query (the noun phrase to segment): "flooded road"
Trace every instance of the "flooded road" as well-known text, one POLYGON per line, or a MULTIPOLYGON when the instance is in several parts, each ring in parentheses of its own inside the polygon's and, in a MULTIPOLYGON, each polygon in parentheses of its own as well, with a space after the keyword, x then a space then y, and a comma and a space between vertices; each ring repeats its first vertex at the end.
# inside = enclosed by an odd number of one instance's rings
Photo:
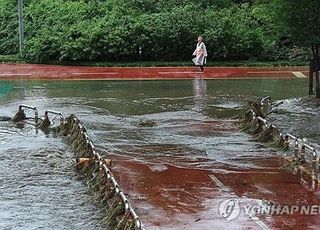
MULTIPOLYGON (((275 100, 285 100, 278 113, 269 118, 278 126, 297 135, 300 134, 315 142, 320 143, 317 133, 319 120, 315 115, 317 111, 306 106, 302 107, 300 102, 306 93, 307 81, 298 79, 246 80, 217 80, 207 81, 200 79, 184 81, 21 81, 1 82, 0 116, 14 116, 20 103, 36 106, 42 116, 46 108, 59 111, 66 115, 73 113, 87 126, 89 135, 102 153, 113 160, 112 170, 123 189, 128 195, 147 229, 297 229, 316 228, 320 224, 319 215, 258 215, 254 218, 242 212, 233 221, 227 221, 220 216, 219 207, 221 203, 231 198, 238 200, 243 204, 260 204, 267 201, 283 205, 295 205, 320 204, 320 192, 301 177, 282 167, 284 163, 281 154, 260 143, 254 142, 251 136, 239 131, 235 124, 238 115, 249 100, 260 98, 269 95, 275 100)), ((10 122, 0 122, 0 170, 1 174, 0 205, 0 227, 10 229, 34 229, 38 228, 55 229, 101 229, 106 227, 101 224, 103 213, 93 203, 84 183, 77 178, 72 166, 72 155, 66 143, 61 139, 35 131, 32 126, 27 125, 21 129, 10 122)))
POLYGON ((17 127, 13 124, 8 122, 0 122, 0 141, 1 145, 0 156, 0 170, 1 174, 0 183, 0 229, 83 229, 84 226, 88 228, 104 229, 101 222, 102 213, 92 203, 92 198, 85 187, 85 184, 77 178, 77 174, 73 171, 72 155, 68 146, 59 139, 44 135, 40 132, 37 134, 33 126, 17 127))

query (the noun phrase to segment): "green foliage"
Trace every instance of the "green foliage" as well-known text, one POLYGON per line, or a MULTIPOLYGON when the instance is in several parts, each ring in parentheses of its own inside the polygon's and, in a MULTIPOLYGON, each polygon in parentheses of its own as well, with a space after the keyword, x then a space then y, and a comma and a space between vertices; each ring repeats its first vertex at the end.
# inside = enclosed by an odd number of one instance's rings
POLYGON ((257 57, 264 52, 263 47, 263 39, 261 29, 257 26, 257 21, 252 18, 251 8, 247 5, 243 5, 240 7, 236 7, 226 8, 218 12, 209 12, 205 21, 209 24, 205 26, 206 29, 204 33, 207 38, 207 43, 208 49, 213 51, 213 56, 219 59, 227 59, 232 60, 253 58, 257 57))
MULTIPOLYGON (((279 33, 274 18, 273 2, 263 0, 200 0, 196 1, 190 0, 40 0, 27 0, 25 4, 25 47, 23 55, 27 60, 35 62, 62 61, 66 62, 71 61, 133 61, 137 60, 154 61, 169 61, 190 60, 198 35, 203 35, 207 46, 210 60, 266 60, 270 61, 303 59, 304 50, 290 44, 283 44, 283 33, 279 33), (139 47, 142 47, 142 56, 139 56, 139 47)), ((0 7, 0 54, 18 53, 18 38, 17 9, 16 2, 12 0, 2 0, 0 7)))
POLYGON ((282 26, 286 33, 291 36, 292 41, 301 46, 309 47, 316 46, 314 45, 320 46, 320 19, 319 15, 320 9, 320 0, 298 0, 294 1, 290 0, 275 0, 276 6, 278 6, 278 17, 280 22, 282 22, 282 26))
POLYGON ((320 99, 320 84, 319 75, 320 65, 319 67, 320 59, 320 19, 319 15, 320 9, 320 0, 298 0, 294 1, 290 0, 275 0, 276 5, 279 7, 278 14, 280 20, 278 21, 282 22, 284 29, 290 37, 291 41, 298 45, 305 47, 309 47, 312 52, 312 58, 310 58, 310 69, 311 74, 309 78, 309 94, 313 94, 313 79, 312 74, 315 73, 315 80, 316 98, 320 99))
POLYGON ((169 11, 165 11, 160 13, 144 14, 139 17, 135 26, 136 34, 136 46, 141 46, 143 53, 145 59, 158 60, 179 60, 187 58, 190 58, 194 48, 196 38, 203 31, 202 26, 204 17, 196 12, 193 5, 188 5, 181 7, 177 7, 169 11))
POLYGON ((1 0, 0 9, 0 54, 13 54, 17 53, 19 49, 18 42, 18 18, 17 7, 15 3, 15 1, 9 0, 1 0))

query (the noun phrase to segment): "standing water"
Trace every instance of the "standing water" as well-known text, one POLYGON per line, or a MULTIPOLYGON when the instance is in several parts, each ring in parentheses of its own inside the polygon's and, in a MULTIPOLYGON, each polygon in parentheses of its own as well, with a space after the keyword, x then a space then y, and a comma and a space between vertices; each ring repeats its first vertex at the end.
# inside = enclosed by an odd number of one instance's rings
MULTIPOLYGON (((273 80, 208 80, 196 79, 191 81, 19 81, 1 82, 0 105, 0 116, 14 116, 20 104, 36 106, 41 114, 47 109, 59 111, 66 115, 73 113, 86 125, 89 135, 105 157, 113 160, 112 170, 123 189, 128 195, 147 229, 241 229, 278 228, 282 227, 303 229, 320 225, 317 216, 258 216, 258 220, 254 221, 243 213, 235 220, 227 222, 223 219, 218 209, 220 203, 230 198, 242 199, 252 203, 268 201, 295 205, 319 203, 318 192, 305 184, 301 184, 301 178, 290 171, 282 168, 283 160, 280 153, 252 140, 251 136, 239 131, 235 123, 248 101, 269 95, 275 100, 285 100, 277 115, 272 115, 272 121, 280 127, 291 132, 301 133, 312 141, 319 141, 316 126, 308 125, 308 129, 303 128, 312 120, 312 124, 319 124, 314 110, 301 107, 301 97, 305 95, 306 81, 297 79, 273 80)), ((53 229, 106 229, 101 220, 105 214, 94 203, 83 181, 79 179, 74 171, 70 149, 64 140, 35 130, 33 126, 27 124, 20 128, 11 122, 0 122, 0 171, 2 175, 0 193, 0 227, 6 229, 34 229, 38 228, 53 229)))

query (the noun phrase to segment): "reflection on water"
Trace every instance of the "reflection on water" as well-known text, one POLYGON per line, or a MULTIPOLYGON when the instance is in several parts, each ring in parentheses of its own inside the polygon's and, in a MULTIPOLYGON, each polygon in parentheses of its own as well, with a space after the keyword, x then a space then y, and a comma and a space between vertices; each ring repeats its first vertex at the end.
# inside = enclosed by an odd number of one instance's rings
POLYGON ((204 110, 206 105, 206 93, 207 89, 206 80, 205 80, 201 78, 197 78, 192 81, 193 85, 193 89, 195 100, 195 106, 196 110, 200 112, 204 110))
MULTIPOLYGON (((287 100, 279 109, 279 113, 270 117, 271 121, 289 131, 302 133, 312 140, 318 140, 315 134, 319 121, 313 110, 302 108, 297 98, 304 96, 305 92, 306 82, 300 79, 288 80, 208 80, 198 78, 191 81, 62 81, 55 82, 37 81, 6 82, 13 90, 0 97, 0 116, 15 114, 19 104, 28 104, 37 107, 41 115, 47 109, 59 111, 67 115, 75 113, 86 126, 89 134, 100 150, 107 156, 111 156, 116 162, 113 168, 125 190, 133 197, 143 197, 133 201, 139 207, 149 208, 145 215, 149 218, 149 228, 155 225, 162 219, 156 216, 160 213, 164 219, 174 221, 175 215, 191 215, 190 221, 199 218, 197 212, 207 213, 208 205, 213 197, 225 197, 229 194, 220 192, 207 176, 213 173, 239 195, 259 199, 265 195, 277 200, 286 198, 285 193, 274 185, 289 178, 293 182, 296 178, 288 172, 279 171, 280 160, 276 153, 264 146, 252 141, 251 136, 238 131, 234 124, 235 117, 243 111, 243 107, 249 99, 254 99, 269 95, 276 100, 287 100), (140 120, 155 120, 155 127, 139 127, 135 124, 140 120)), ((83 184, 74 179, 71 164, 72 155, 68 152, 68 148, 61 140, 35 132, 31 126, 25 126, 22 130, 9 122, 0 123, 0 157, 3 161, 0 172, 9 175, 2 179, 0 208, 10 210, 0 212, 0 226, 15 228, 21 226, 45 228, 57 222, 67 225, 76 222, 81 226, 86 221, 86 226, 102 228, 98 221, 101 217, 96 208, 92 207, 83 184), (34 208, 26 210, 21 197, 27 197, 34 208), (11 168, 7 165, 26 170, 21 174, 10 174, 11 168), (38 218, 37 224, 32 225, 28 216, 38 218), (58 192, 59 187, 54 182, 63 184, 63 194, 58 192), (31 197, 34 193, 41 198, 31 197), (45 207, 41 205, 43 201, 47 203, 45 207), (44 210, 39 217, 39 209, 44 210), (69 201, 68 205, 64 205, 65 200, 69 201), (55 206, 57 211, 51 210, 55 206), (78 216, 82 221, 76 220, 78 216)), ((295 195, 290 201, 297 199, 295 195)), ((223 222, 218 226, 225 226, 223 222)))

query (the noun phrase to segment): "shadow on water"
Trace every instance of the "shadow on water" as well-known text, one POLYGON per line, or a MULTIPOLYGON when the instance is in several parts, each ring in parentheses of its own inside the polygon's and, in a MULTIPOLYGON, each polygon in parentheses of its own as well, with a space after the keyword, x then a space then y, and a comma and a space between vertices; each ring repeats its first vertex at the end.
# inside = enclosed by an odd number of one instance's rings
MULTIPOLYGON (((319 124, 314 111, 302 106, 298 98, 305 95, 306 81, 297 79, 287 80, 212 80, 195 79, 191 81, 63 81, 55 82, 35 81, 7 82, 13 90, 0 97, 0 115, 13 115, 20 104, 29 104, 37 107, 42 113, 47 109, 57 110, 67 115, 75 113, 88 128, 88 132, 102 153, 114 160, 113 170, 124 189, 132 199, 148 229, 166 229, 176 225, 178 230, 187 225, 199 229, 209 229, 210 224, 225 229, 232 227, 239 228, 244 223, 249 227, 253 224, 245 217, 238 222, 231 225, 219 220, 217 210, 211 209, 230 196, 230 191, 219 188, 209 177, 213 174, 238 196, 259 199, 270 199, 280 202, 284 202, 286 193, 277 188, 284 181, 296 184, 296 177, 289 172, 279 168, 283 163, 279 154, 260 144, 252 141, 251 136, 240 132, 235 125, 238 114, 242 112, 247 101, 269 95, 276 100, 285 100, 277 115, 273 115, 271 119, 282 128, 291 132, 298 132, 315 141, 319 140, 316 134, 316 126, 305 127, 300 121, 319 124), (152 121, 154 125, 147 127, 136 125, 141 121, 152 121)), ((59 139, 46 136, 41 133, 36 134, 28 125, 21 130, 9 122, 1 123, 0 140, 1 173, 6 175, 2 180, 0 207, 4 211, 0 212, 0 226, 19 227, 46 227, 59 222, 63 226, 84 226, 102 228, 100 221, 101 215, 92 204, 83 184, 76 179, 71 164, 72 154, 67 151, 68 147, 59 139), (24 172, 20 173, 12 168, 18 168, 24 172), (32 222, 31 218, 37 218, 38 222, 32 222)), ((276 225, 278 220, 272 219, 267 221, 271 226, 276 225)), ((299 198, 293 195, 288 202, 294 202, 299 198)), ((298 185, 291 187, 302 193, 304 188, 300 190, 298 185)), ((312 198, 313 192, 309 191, 308 195, 312 198)), ((289 227, 296 226, 290 222, 289 227)), ((313 202, 318 199, 310 198, 313 202)))

